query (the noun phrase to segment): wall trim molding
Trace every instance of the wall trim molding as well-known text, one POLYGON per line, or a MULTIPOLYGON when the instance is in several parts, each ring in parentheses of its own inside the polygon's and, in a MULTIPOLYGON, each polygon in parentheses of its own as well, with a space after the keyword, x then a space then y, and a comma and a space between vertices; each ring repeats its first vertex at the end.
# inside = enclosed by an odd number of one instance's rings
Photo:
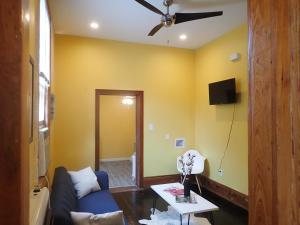
POLYGON ((180 182, 180 175, 178 174, 175 174, 171 175, 164 175, 160 176, 144 177, 143 182, 143 186, 144 188, 148 188, 152 185, 168 183, 171 183, 180 182))
MULTIPOLYGON (((248 196, 233 189, 217 182, 212 180, 209 178, 205 176, 200 175, 201 185, 201 187, 234 204, 246 210, 248 210, 248 196)), ((143 184, 144 184, 144 188, 148 188, 152 185, 168 183, 180 182, 180 175, 178 174, 174 174, 172 175, 155 176, 151 177, 144 177, 143 184)))
POLYGON ((248 195, 246 195, 235 190, 225 185, 219 183, 205 176, 201 175, 200 176, 201 186, 207 190, 232 203, 246 210, 248 210, 248 195))

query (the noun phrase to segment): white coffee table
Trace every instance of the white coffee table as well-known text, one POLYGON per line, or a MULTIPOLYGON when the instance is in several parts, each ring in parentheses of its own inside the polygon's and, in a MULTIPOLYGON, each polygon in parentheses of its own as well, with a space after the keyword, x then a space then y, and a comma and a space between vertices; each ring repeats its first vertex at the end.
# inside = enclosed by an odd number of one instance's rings
MULTIPOLYGON (((215 205, 194 192, 192 190, 191 192, 191 196, 195 197, 197 203, 177 203, 176 201, 176 197, 170 193, 164 190, 171 188, 178 188, 183 189, 183 185, 179 183, 167 183, 169 184, 156 185, 152 185, 151 188, 153 190, 163 199, 171 206, 180 214, 180 219, 181 225, 182 225, 182 216, 184 215, 188 215, 188 222, 187 224, 189 225, 190 218, 190 214, 199 213, 209 212, 211 213, 211 217, 213 216, 212 212, 218 210, 219 208, 215 205)), ((154 215, 156 204, 156 198, 154 198, 153 203, 153 213, 154 215)))

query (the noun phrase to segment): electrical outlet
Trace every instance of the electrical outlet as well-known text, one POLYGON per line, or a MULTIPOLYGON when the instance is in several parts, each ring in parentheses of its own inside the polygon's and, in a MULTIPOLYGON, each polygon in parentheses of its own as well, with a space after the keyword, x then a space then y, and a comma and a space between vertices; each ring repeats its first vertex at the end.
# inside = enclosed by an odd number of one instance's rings
POLYGON ((223 169, 219 169, 218 171, 218 175, 222 177, 224 172, 223 173, 223 169))

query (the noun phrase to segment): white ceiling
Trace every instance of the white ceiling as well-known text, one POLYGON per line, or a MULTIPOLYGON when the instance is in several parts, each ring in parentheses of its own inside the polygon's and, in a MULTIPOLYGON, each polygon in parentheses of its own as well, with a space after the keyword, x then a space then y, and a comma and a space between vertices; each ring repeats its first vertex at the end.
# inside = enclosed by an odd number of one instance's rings
MULTIPOLYGON (((153 37, 146 36, 154 26, 160 23, 160 16, 145 8, 139 4, 134 0, 49 0, 50 9, 54 24, 55 32, 59 34, 66 34, 80 36, 140 43, 184 48, 195 49, 231 30, 243 23, 247 21, 247 0, 175 0, 174 4, 171 8, 171 14, 178 12, 200 12, 220 10, 224 12, 223 16, 193 21, 175 25, 169 28, 163 28, 153 37), (89 25, 93 21, 99 22, 99 30, 92 30, 89 25), (184 33, 189 37, 184 41, 179 40, 179 35, 184 33)), ((166 11, 162 3, 163 0, 147 0, 162 11, 166 11)))

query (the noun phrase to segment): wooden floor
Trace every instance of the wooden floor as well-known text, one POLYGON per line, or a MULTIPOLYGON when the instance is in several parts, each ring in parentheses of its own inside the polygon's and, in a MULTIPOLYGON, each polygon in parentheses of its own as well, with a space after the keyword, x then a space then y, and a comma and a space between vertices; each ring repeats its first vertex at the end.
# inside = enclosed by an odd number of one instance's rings
POLYGON ((132 178, 132 173, 131 175, 132 169, 132 164, 130 160, 124 160, 120 161, 117 161, 101 162, 100 166, 100 170, 107 172, 107 173, 109 177, 109 184, 110 188, 125 187, 135 186, 136 184, 134 180, 132 178))
MULTIPOLYGON (((139 191, 133 191, 117 193, 113 193, 113 195, 121 209, 123 210, 129 225, 139 225, 138 220, 143 219, 150 219, 150 209, 153 203, 152 201, 155 195, 153 191, 149 189, 145 190, 139 191)), ((247 225, 248 215, 247 211, 235 206, 211 193, 204 190, 203 197, 220 207, 220 211, 214 212, 214 217, 215 225, 247 225)), ((159 210, 167 210, 167 206, 168 206, 164 200, 160 198, 157 201, 157 205, 156 205, 159 210)), ((207 217, 207 215, 198 215, 200 216, 207 217)))

